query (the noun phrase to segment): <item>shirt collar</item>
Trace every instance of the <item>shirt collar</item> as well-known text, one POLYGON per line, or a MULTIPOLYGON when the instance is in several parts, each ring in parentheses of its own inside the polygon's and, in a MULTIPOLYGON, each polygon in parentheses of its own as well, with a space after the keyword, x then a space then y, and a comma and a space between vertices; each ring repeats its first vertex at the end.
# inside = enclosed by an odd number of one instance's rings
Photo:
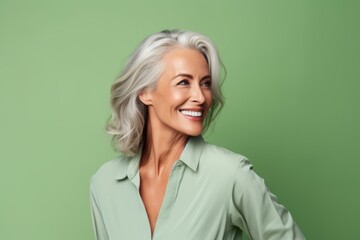
POLYGON ((204 146, 204 140, 201 135, 194 137, 190 137, 179 159, 183 162, 194 171, 195 171, 196 173, 199 162, 204 146))
POLYGON ((125 157, 120 159, 120 166, 118 171, 115 176, 116 181, 117 180, 121 180, 125 178, 126 176, 130 179, 132 179, 136 174, 138 170, 140 161, 141 153, 141 149, 137 154, 131 157, 125 157))
MULTIPOLYGON (((201 154, 203 150, 205 141, 201 135, 194 137, 190 137, 181 155, 179 160, 183 162, 191 169, 196 172, 197 170, 201 154)), ((120 167, 119 171, 115 174, 115 179, 120 180, 124 179, 127 176, 131 180, 137 175, 142 151, 140 150, 135 156, 122 158, 121 160, 120 167)))

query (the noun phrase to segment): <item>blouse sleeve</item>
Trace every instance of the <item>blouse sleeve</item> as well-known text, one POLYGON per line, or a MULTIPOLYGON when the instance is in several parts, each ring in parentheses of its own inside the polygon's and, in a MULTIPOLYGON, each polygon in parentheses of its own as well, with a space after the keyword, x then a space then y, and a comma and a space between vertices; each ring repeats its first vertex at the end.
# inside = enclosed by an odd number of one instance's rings
POLYGON ((95 192, 93 181, 93 178, 91 178, 90 187, 90 203, 92 218, 92 222, 95 233, 96 239, 99 240, 109 240, 109 238, 106 229, 103 219, 95 192))
POLYGON ((301 240, 306 239, 294 221, 291 215, 284 206, 278 203, 277 197, 269 191, 265 185, 264 180, 260 177, 252 170, 252 166, 247 158, 243 158, 239 163, 239 165, 236 171, 234 183, 232 191, 232 197, 230 205, 230 213, 232 224, 238 227, 246 233, 250 239, 257 240, 301 240))

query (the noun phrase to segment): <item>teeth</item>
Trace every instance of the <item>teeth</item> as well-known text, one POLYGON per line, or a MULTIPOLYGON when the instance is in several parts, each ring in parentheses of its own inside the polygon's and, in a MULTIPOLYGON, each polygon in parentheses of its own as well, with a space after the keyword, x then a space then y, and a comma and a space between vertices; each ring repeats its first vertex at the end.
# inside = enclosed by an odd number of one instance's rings
POLYGON ((181 112, 182 114, 194 117, 198 117, 202 116, 202 112, 201 111, 197 112, 199 111, 194 111, 182 110, 181 112))

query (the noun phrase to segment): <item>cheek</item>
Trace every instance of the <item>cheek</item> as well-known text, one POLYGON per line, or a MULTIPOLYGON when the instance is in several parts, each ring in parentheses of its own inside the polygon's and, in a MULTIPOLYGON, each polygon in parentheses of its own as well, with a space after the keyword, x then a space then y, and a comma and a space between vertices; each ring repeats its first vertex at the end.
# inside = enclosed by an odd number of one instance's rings
POLYGON ((206 101, 208 105, 209 108, 212 104, 213 100, 213 99, 211 91, 210 93, 209 91, 206 95, 206 101))
POLYGON ((181 104, 184 100, 185 102, 186 97, 184 93, 181 91, 177 90, 173 90, 171 91, 170 91, 168 95, 168 99, 169 103, 174 104, 181 104))

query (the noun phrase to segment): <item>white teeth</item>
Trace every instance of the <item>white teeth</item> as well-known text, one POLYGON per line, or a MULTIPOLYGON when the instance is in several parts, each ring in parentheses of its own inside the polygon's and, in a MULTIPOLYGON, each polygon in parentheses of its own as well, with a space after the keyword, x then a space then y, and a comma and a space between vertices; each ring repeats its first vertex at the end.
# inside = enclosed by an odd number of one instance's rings
POLYGON ((185 110, 181 110, 180 112, 185 115, 191 116, 194 117, 198 117, 202 116, 202 112, 201 111, 197 112, 199 111, 191 111, 185 110))

